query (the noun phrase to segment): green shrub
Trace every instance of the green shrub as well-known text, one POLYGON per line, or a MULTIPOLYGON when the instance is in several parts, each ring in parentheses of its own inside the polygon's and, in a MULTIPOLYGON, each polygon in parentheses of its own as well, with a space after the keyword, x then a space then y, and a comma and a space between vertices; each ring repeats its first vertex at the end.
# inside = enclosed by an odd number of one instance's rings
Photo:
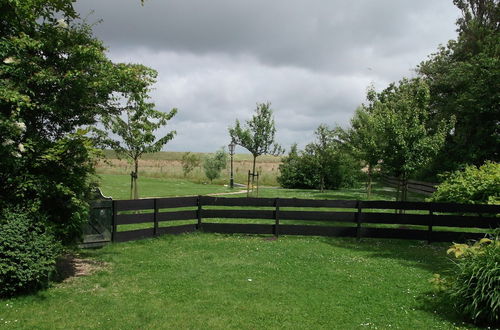
POLYGON ((444 176, 445 180, 437 187, 437 191, 431 196, 430 200, 437 202, 450 202, 470 204, 479 204, 483 203, 496 204, 500 204, 500 164, 493 162, 487 162, 479 168, 475 166, 467 166, 462 170, 449 173, 444 176))
MULTIPOLYGON (((298 151, 296 145, 293 145, 291 150, 287 156, 283 158, 283 163, 279 165, 280 174, 277 179, 278 183, 284 188, 313 189, 319 189, 321 186, 321 172, 317 157, 307 150, 302 151, 298 151)), ((336 151, 329 154, 326 160, 321 166, 325 174, 323 184, 325 189, 332 189, 347 188, 355 186, 361 179, 362 172, 358 163, 350 154, 336 151)))
POLYGON ((227 162, 227 154, 223 148, 219 150, 212 156, 205 158, 203 165, 205 172, 205 174, 211 183, 215 179, 219 178, 222 170, 226 168, 227 162))
POLYGON ((437 288, 443 291, 456 310, 475 323, 483 325, 498 325, 500 321, 500 241, 497 235, 497 239, 491 240, 486 238, 479 241, 472 245, 462 244, 454 244, 448 251, 448 253, 453 253, 456 259, 454 267, 450 275, 444 279, 436 274, 432 281, 437 288))
POLYGON ((41 287, 47 284, 49 275, 53 271, 58 251, 58 246, 55 242, 52 235, 48 233, 43 224, 46 222, 43 216, 35 216, 25 211, 3 209, 0 214, 0 296, 8 296, 18 293, 31 291, 41 287))

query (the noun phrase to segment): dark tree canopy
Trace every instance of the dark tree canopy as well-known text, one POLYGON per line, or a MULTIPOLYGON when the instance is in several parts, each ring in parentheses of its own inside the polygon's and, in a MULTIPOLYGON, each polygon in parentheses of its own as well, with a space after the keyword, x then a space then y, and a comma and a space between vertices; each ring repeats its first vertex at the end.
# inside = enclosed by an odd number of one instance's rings
POLYGON ((25 208, 47 215, 48 224, 53 228, 58 239, 65 242, 72 242, 79 236, 83 222, 87 221, 86 215, 88 206, 86 198, 92 186, 92 176, 96 152, 83 127, 94 124, 99 115, 115 111, 112 100, 112 94, 120 89, 119 83, 126 80, 106 56, 104 44, 93 36, 91 28, 82 22, 75 11, 71 0, 2 0, 0 4, 0 155, 0 207, 25 208))
POLYGON ((430 87, 432 116, 437 121, 456 117, 455 129, 448 134, 442 157, 437 157, 429 171, 431 175, 447 170, 457 169, 463 164, 472 164, 479 165, 488 160, 499 161, 500 131, 499 127, 500 109, 500 50, 500 8, 498 0, 454 0, 455 5, 462 11, 462 16, 457 22, 458 40, 452 40, 419 65, 418 73, 425 78, 430 87))

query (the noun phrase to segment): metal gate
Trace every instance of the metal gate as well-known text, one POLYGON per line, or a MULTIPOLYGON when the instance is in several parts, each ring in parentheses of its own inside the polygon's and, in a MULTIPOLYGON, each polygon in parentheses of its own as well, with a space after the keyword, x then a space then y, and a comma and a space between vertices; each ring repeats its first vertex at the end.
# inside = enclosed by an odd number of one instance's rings
POLYGON ((112 206, 112 197, 107 197, 102 195, 101 191, 97 188, 94 194, 93 200, 89 203, 90 205, 89 217, 88 221, 83 228, 83 240, 80 246, 83 247, 98 247, 110 242, 111 242, 112 222, 113 213, 112 206))

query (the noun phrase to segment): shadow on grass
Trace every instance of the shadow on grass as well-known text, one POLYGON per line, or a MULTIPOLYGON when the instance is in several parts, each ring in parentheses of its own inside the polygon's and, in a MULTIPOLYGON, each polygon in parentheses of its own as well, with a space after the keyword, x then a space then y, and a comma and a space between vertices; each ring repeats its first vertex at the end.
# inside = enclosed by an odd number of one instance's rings
MULTIPOLYGON (((433 273, 437 273, 446 275, 450 270, 453 264, 451 260, 445 256, 449 243, 436 243, 428 244, 422 241, 387 239, 363 239, 358 242, 356 239, 348 238, 324 238, 323 242, 340 249, 348 249, 357 251, 361 251, 368 254, 370 258, 375 258, 395 260, 405 266, 417 267, 433 273)), ((476 328, 473 324, 466 322, 460 312, 454 308, 449 297, 443 292, 433 291, 429 282, 429 290, 417 296, 418 309, 440 318, 444 321, 450 322, 460 326, 476 328)))
POLYGON ((428 244, 422 241, 389 239, 378 239, 366 238, 359 241, 353 238, 331 238, 325 237, 322 242, 341 249, 348 249, 365 252, 372 258, 378 258, 395 260, 403 264, 421 268, 435 273, 444 271, 452 264, 446 257, 446 253, 447 243, 438 243, 428 244))
POLYGON ((432 314, 437 317, 444 321, 453 323, 458 326, 462 326, 473 329, 477 329, 478 327, 471 323, 466 321, 463 317, 460 311, 455 308, 454 307, 449 296, 441 291, 434 291, 430 290, 425 292, 417 297, 417 302, 420 304, 416 307, 420 310, 432 314))

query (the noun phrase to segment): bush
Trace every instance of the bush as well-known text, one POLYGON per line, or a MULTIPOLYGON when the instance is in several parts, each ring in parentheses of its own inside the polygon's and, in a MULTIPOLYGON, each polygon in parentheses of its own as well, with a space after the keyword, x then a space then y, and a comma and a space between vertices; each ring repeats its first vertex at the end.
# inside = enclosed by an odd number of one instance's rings
POLYGON ((315 188, 315 183, 319 181, 319 176, 314 172, 313 162, 308 160, 304 154, 299 154, 297 150, 297 146, 295 143, 287 156, 283 158, 283 162, 279 166, 280 175, 276 178, 281 187, 286 188, 315 188))
POLYGON ((456 260, 455 265, 450 275, 445 280, 436 275, 433 281, 445 294, 456 310, 475 323, 483 325, 498 325, 500 321, 500 241, 497 235, 497 239, 492 240, 485 238, 472 245, 462 244, 454 244, 448 251, 448 253, 454 253, 456 260))
POLYGON ((185 177, 194 170, 194 168, 198 167, 201 163, 201 159, 199 155, 193 154, 190 152, 186 152, 182 157, 182 168, 184 176, 185 177))
POLYGON ((227 162, 227 154, 223 148, 219 150, 212 156, 205 158, 203 165, 205 172, 205 174, 211 183, 215 179, 219 178, 222 170, 226 168, 227 162))
POLYGON ((437 202, 450 202, 470 204, 479 204, 483 203, 496 204, 500 204, 500 164, 493 162, 487 162, 478 169, 475 165, 467 166, 462 170, 449 173, 444 176, 445 180, 437 187, 437 191, 431 196, 430 200, 437 202))
MULTIPOLYGON (((295 144, 288 155, 283 159, 283 163, 279 165, 280 174, 277 179, 278 183, 284 188, 315 189, 320 189, 321 185, 321 174, 317 157, 306 150, 298 152, 295 144)), ((335 151, 328 155, 329 156, 322 165, 325 175, 323 184, 325 189, 335 189, 352 187, 356 185, 361 178, 361 172, 357 161, 348 154, 339 151, 335 151)))
POLYGON ((54 270, 55 262, 59 249, 52 236, 43 225, 46 221, 43 216, 35 216, 25 211, 12 211, 8 209, 3 209, 0 215, 0 296, 8 296, 18 293, 31 291, 44 286, 47 284, 50 273, 54 270))

